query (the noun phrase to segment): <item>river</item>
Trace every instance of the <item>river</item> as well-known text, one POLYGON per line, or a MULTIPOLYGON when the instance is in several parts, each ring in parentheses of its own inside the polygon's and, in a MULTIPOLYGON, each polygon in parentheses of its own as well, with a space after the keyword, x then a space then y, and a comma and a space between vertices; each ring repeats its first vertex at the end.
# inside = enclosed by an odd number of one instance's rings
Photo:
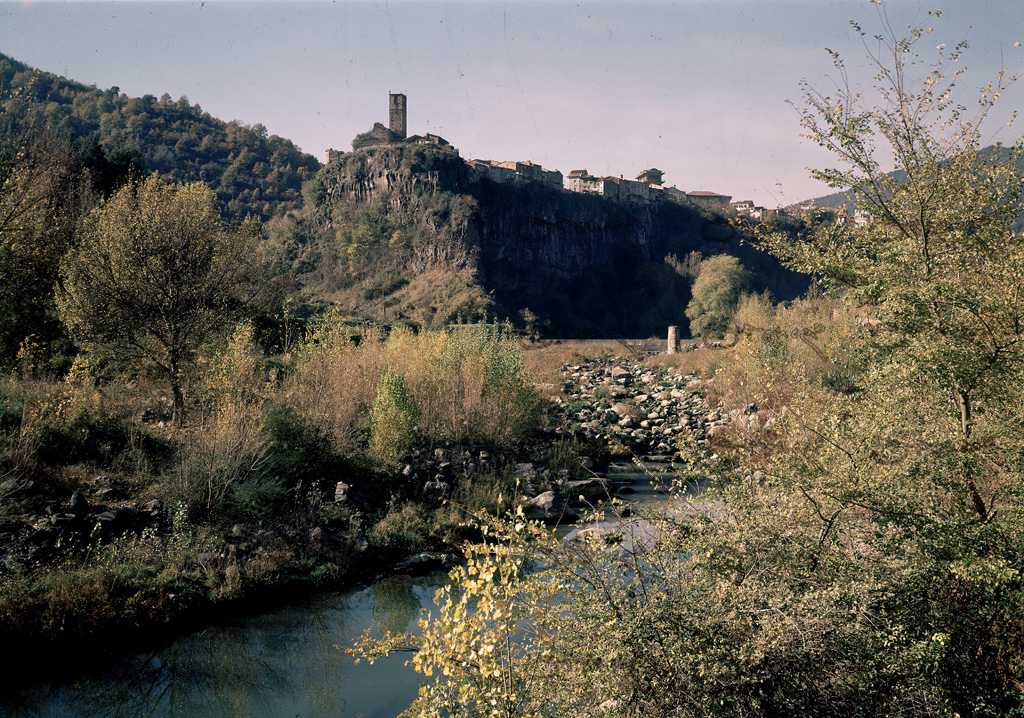
MULTIPOLYGON (((404 664, 409 655, 397 655, 372 665, 355 663, 340 650, 371 624, 395 631, 414 630, 422 608, 431 606, 435 591, 447 578, 444 573, 421 577, 390 576, 367 587, 337 592, 320 592, 266 613, 236 617, 183 637, 158 650, 129 656, 63 683, 41 682, 0 698, 0 716, 33 718, 73 716, 113 718, 146 716, 199 718, 235 716, 248 718, 311 717, 392 718, 410 705, 417 692, 420 677, 404 664)), ((658 482, 628 463, 611 466, 609 478, 636 482, 626 499, 637 505, 657 504, 666 498, 658 482)))

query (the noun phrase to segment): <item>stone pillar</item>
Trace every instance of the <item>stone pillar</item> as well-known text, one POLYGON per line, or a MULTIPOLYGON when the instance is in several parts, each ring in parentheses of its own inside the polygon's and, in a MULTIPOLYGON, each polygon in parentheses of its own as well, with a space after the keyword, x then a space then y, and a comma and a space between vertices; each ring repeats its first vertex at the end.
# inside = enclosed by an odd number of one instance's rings
POLYGON ((667 354, 673 354, 677 352, 678 340, 677 342, 678 326, 668 326, 667 345, 667 354))

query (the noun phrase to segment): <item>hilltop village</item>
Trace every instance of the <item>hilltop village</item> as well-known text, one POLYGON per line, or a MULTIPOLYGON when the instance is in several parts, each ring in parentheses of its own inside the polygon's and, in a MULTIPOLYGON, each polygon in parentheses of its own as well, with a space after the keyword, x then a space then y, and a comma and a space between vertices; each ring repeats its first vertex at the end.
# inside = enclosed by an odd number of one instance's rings
MULTIPOLYGON (((674 186, 666 187, 663 181, 664 172, 656 168, 645 169, 633 180, 618 176, 593 176, 585 169, 572 170, 566 179, 560 171, 547 169, 530 161, 499 161, 483 159, 467 159, 467 163, 478 179, 482 177, 499 184, 518 185, 540 185, 553 189, 599 196, 611 201, 624 204, 658 204, 669 197, 682 198, 710 207, 719 208, 731 208, 754 219, 760 219, 767 210, 757 206, 750 200, 733 201, 731 196, 710 191, 697 191, 685 192, 674 186)), ((408 103, 406 94, 389 93, 389 120, 388 127, 378 122, 368 131, 357 136, 352 143, 353 150, 400 144, 433 144, 443 146, 452 146, 448 141, 436 134, 408 135, 408 103)), ((326 154, 328 163, 339 155, 337 150, 329 149, 326 154)))

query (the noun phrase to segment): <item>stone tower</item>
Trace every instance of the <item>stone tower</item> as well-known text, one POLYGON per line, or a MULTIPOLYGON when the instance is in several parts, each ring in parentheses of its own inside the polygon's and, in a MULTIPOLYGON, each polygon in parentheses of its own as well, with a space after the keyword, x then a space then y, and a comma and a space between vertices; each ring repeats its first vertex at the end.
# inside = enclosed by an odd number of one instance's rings
POLYGON ((389 127, 392 132, 398 135, 401 140, 407 138, 407 99, 405 94, 389 94, 389 127))

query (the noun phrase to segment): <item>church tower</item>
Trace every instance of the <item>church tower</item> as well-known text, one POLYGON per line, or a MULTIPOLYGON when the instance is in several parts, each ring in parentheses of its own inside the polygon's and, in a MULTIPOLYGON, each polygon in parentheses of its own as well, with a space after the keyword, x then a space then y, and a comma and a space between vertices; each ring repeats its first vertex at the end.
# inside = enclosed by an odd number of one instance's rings
POLYGON ((407 138, 407 99, 405 94, 389 94, 389 127, 392 132, 398 135, 401 140, 407 138))

